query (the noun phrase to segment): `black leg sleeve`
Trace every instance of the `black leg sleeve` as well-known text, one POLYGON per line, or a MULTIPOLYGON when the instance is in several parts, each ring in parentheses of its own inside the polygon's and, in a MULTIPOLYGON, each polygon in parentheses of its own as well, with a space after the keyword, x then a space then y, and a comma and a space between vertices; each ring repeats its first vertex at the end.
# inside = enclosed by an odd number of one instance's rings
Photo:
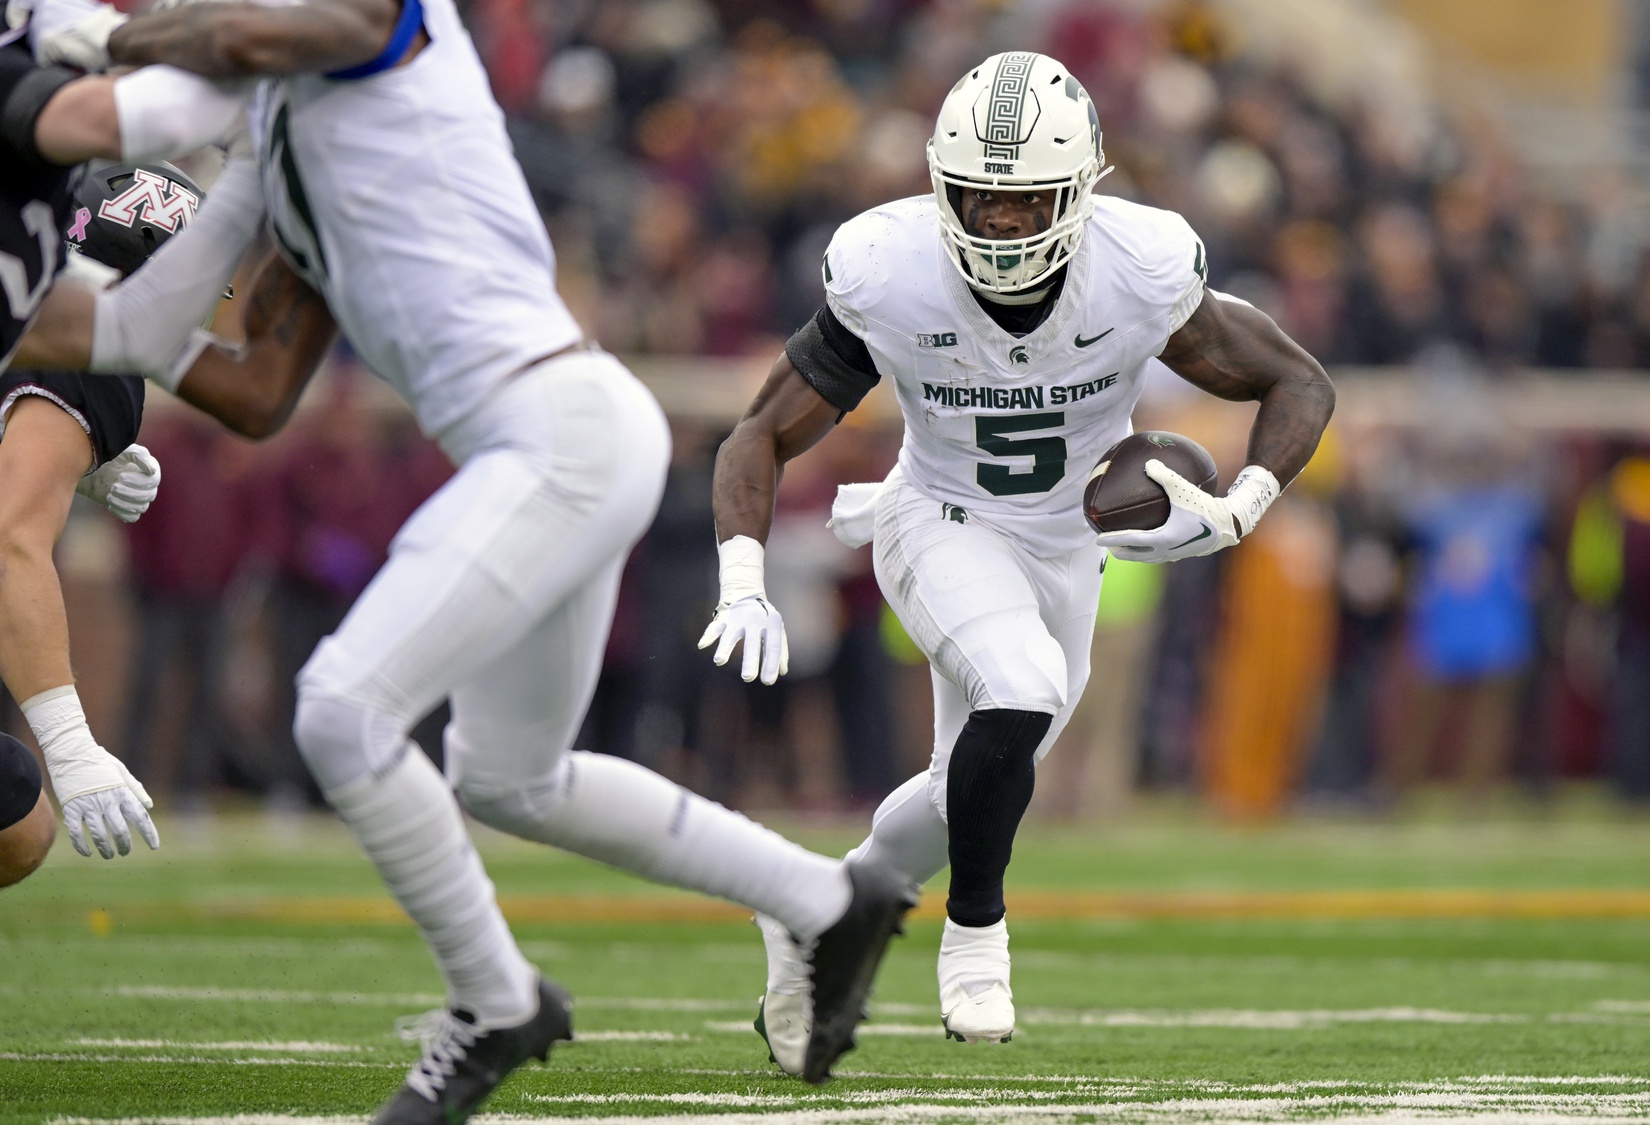
POLYGON ((947 815, 951 877, 948 916, 958 925, 976 927, 991 926, 1004 917, 1003 884, 1016 830, 1030 802, 1034 786, 1033 755, 1051 726, 1052 714, 1013 710, 979 710, 972 712, 959 737, 950 760, 947 782, 947 815))

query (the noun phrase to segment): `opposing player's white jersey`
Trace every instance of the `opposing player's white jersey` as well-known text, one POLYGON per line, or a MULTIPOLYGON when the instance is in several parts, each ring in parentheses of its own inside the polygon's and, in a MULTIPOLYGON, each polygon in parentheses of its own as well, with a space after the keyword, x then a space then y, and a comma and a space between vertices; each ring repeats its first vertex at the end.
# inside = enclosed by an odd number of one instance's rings
POLYGON ((1019 339, 999 327, 978 304, 941 244, 932 195, 897 201, 864 213, 839 227, 827 251, 824 271, 829 309, 867 345, 880 373, 893 378, 906 426, 900 462, 907 479, 922 491, 1015 538, 1041 558, 1069 552, 1094 541, 1080 510, 1084 480, 1108 447, 1131 432, 1130 415, 1139 396, 1146 366, 1196 309, 1203 295, 1206 272, 1203 246, 1180 215, 1100 195, 1055 307, 1036 330, 1019 339))
POLYGON ((313 74, 264 81, 252 105, 252 116, 271 224, 293 266, 325 296, 342 330, 367 366, 407 398, 427 434, 438 435, 526 364, 578 341, 581 332, 555 289, 555 260, 544 227, 515 159, 483 69, 451 0, 423 0, 429 43, 411 62, 360 81, 337 81, 313 74))

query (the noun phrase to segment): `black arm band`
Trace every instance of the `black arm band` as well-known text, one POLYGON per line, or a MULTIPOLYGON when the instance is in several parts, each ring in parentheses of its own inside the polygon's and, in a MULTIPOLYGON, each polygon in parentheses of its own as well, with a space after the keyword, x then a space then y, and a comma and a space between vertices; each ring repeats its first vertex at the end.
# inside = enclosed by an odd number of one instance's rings
POLYGON ((39 800, 43 782, 39 765, 28 749, 15 738, 0 732, 0 830, 8 828, 22 820, 34 809, 39 800))
POLYGON ((786 356, 801 375, 827 402, 844 412, 854 410, 881 378, 866 345, 852 333, 824 306, 818 313, 791 337, 785 348, 786 356))
POLYGON ((36 127, 39 116, 48 102, 62 87, 75 80, 76 74, 62 67, 40 67, 26 74, 15 84, 0 111, 0 143, 32 164, 50 166, 54 164, 40 153, 36 143, 36 127))

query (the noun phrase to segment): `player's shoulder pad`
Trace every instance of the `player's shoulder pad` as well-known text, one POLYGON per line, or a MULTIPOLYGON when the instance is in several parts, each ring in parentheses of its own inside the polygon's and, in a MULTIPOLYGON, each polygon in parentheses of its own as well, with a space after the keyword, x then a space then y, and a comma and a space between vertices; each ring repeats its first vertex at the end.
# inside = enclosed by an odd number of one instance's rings
POLYGON ((899 200, 875 207, 843 223, 835 233, 825 253, 822 269, 828 306, 837 319, 857 335, 864 336, 867 317, 875 319, 896 278, 917 275, 923 259, 937 253, 936 217, 932 195, 899 200))
POLYGON ((1205 246, 1185 218, 1173 212, 1114 197, 1097 195, 1087 235, 1105 246, 1104 259, 1123 272, 1122 284, 1151 307, 1175 312, 1174 318, 1183 323, 1200 299, 1209 274, 1205 246))

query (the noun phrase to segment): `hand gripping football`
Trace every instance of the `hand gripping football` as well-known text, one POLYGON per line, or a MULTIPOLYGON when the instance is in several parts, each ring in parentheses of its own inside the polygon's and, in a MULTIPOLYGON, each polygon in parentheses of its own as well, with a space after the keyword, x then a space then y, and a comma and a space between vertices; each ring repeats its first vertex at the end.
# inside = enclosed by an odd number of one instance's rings
POLYGON ((1217 468, 1211 456, 1201 445, 1181 435, 1162 431, 1141 431, 1122 440, 1109 449, 1089 477, 1084 490, 1084 515, 1095 532, 1157 529, 1167 520, 1171 508, 1165 490, 1144 473, 1146 462, 1156 459, 1212 495, 1218 495, 1217 468))

